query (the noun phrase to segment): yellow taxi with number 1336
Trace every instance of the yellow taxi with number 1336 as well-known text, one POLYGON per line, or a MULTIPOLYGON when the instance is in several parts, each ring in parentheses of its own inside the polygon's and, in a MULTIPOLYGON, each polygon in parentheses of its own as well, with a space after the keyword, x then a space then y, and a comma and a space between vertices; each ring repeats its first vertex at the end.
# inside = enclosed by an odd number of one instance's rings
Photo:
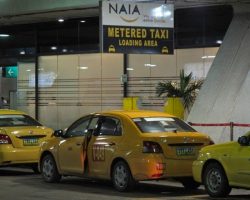
POLYGON ((54 133, 54 137, 43 143, 41 148, 40 163, 41 172, 45 181, 50 182, 55 182, 59 181, 62 175, 74 175, 92 178, 105 179, 112 180, 114 187, 119 191, 125 191, 131 189, 137 181, 146 180, 156 180, 169 178, 173 178, 181 182, 187 188, 195 188, 200 185, 192 179, 192 163, 196 158, 200 149, 212 143, 211 139, 206 135, 198 132, 181 120, 165 113, 152 111, 141 111, 114 111, 95 113, 84 116, 76 121, 65 131, 59 130, 54 133))

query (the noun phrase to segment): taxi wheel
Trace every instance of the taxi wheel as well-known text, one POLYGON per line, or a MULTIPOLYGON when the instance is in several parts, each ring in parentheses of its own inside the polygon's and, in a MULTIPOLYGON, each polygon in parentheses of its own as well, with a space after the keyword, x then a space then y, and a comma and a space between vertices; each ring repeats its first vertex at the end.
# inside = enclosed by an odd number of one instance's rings
POLYGON ((50 182, 51 183, 60 181, 61 177, 61 176, 58 172, 56 164, 54 159, 52 155, 48 154, 42 159, 41 166, 41 173, 43 178, 46 182, 50 182))
POLYGON ((210 163, 206 168, 204 173, 203 180, 205 187, 206 190, 211 197, 224 197, 228 195, 231 191, 231 187, 229 185, 228 180, 224 171, 224 170, 220 164, 216 163, 210 163))
POLYGON ((112 171, 112 179, 113 185, 115 188, 117 190, 121 192, 129 191, 130 190, 134 188, 135 184, 136 183, 131 174, 131 172, 128 165, 123 161, 119 161, 113 166, 112 171))

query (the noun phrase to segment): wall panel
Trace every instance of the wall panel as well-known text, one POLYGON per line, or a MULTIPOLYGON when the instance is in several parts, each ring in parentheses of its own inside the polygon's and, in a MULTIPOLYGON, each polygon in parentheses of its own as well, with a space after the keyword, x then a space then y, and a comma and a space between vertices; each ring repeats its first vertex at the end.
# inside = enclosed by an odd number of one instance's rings
MULTIPOLYGON (((123 54, 104 54, 94 53, 92 54, 81 54, 53 56, 43 56, 39 57, 39 120, 46 125, 55 129, 68 127, 74 120, 85 114, 98 111, 122 108, 123 92, 123 84, 120 79, 123 73, 123 54)), ((197 49, 176 49, 174 55, 151 55, 147 54, 141 55, 136 54, 128 55, 128 96, 139 97, 139 106, 141 109, 162 110, 165 102, 165 98, 156 96, 155 87, 159 81, 178 81, 179 70, 184 69, 186 73, 193 72, 196 78, 205 78, 207 72, 214 58, 204 59, 203 56, 215 56, 217 52, 218 48, 201 48, 197 49)), ((34 116, 35 97, 34 84, 34 63, 20 63, 19 69, 18 90, 19 108, 29 113, 34 116)))

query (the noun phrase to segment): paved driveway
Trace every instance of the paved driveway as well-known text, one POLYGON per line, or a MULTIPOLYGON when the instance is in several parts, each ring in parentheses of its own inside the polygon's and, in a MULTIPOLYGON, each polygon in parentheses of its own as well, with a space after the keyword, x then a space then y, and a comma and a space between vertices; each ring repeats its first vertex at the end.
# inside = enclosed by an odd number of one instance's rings
MULTIPOLYGON (((0 199, 3 200, 114 200, 154 200, 161 199, 174 200, 178 199, 183 200, 199 200, 197 199, 205 200, 210 199, 202 187, 198 190, 192 191, 187 191, 178 183, 164 181, 154 182, 144 182, 139 184, 133 192, 125 193, 121 193, 114 190, 110 182, 102 181, 94 181, 73 177, 64 177, 60 183, 50 184, 44 182, 40 175, 35 175, 31 170, 15 168, 0 168, 0 199)), ((230 200, 250 200, 250 190, 244 190, 234 189, 228 198, 230 200)))

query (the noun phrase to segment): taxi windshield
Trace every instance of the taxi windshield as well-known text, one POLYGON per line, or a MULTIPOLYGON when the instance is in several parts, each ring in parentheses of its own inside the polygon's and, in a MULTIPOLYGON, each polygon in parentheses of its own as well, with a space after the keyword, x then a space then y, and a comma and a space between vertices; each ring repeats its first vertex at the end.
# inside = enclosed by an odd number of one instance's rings
POLYGON ((134 122, 141 131, 143 133, 150 133, 169 132, 196 132, 194 129, 187 124, 181 120, 177 118, 171 117, 147 117, 143 118, 134 118, 133 120, 134 122))
POLYGON ((0 127, 7 127, 24 126, 43 126, 38 122, 36 121, 32 118, 27 115, 13 115, 9 114, 7 115, 0 115, 0 127))

